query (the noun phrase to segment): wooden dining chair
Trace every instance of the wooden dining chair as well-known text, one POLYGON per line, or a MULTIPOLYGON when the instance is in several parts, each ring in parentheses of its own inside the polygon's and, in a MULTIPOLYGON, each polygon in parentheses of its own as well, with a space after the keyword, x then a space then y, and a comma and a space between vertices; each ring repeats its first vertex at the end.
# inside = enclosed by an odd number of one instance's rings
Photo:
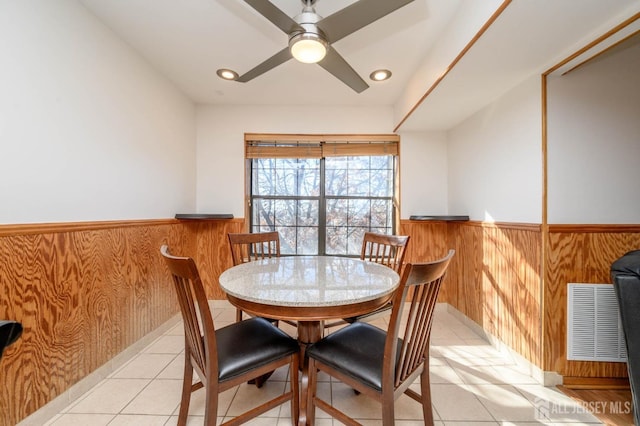
POLYGON ((331 334, 306 349, 309 360, 309 389, 307 399, 307 419, 309 425, 313 425, 315 418, 315 407, 319 408, 345 424, 358 425, 356 421, 318 397, 316 390, 318 371, 322 371, 350 386, 358 392, 374 399, 382 405, 382 425, 387 426, 394 424, 394 402, 403 393, 422 404, 425 425, 433 425, 429 373, 429 346, 433 315, 440 287, 450 261, 455 253, 451 249, 445 257, 434 262, 419 264, 407 264, 403 272, 400 284, 393 297, 393 305, 389 329, 385 331, 365 322, 355 322, 331 334), (421 393, 408 388, 419 376, 421 393), (407 302, 408 291, 412 291, 411 301, 407 302))
POLYGON ((292 425, 297 423, 299 414, 298 359, 299 346, 297 341, 263 318, 253 318, 231 324, 215 331, 212 315, 199 273, 193 258, 172 256, 167 246, 163 244, 161 252, 172 275, 183 319, 185 338, 185 363, 181 401, 178 420, 178 426, 186 426, 191 393, 204 387, 206 393, 205 400, 205 425, 212 426, 217 425, 218 394, 249 380, 254 379, 282 366, 289 364, 290 390, 222 424, 238 424, 243 423, 287 401, 291 401, 291 415, 292 425), (201 380, 192 385, 194 369, 201 380))
POLYGON ((280 256, 280 237, 276 230, 271 232, 249 233, 229 233, 228 236, 234 265, 238 265, 244 263, 255 260, 280 256))
MULTIPOLYGON (((403 263, 410 237, 408 236, 389 235, 370 232, 365 232, 361 250, 360 259, 377 263, 387 266, 400 274, 402 269, 403 263)), ((329 328, 357 321, 371 321, 383 315, 388 314, 392 306, 390 301, 389 303, 371 312, 354 317, 344 318, 338 321, 328 322, 324 324, 324 328, 329 328)))
POLYGON ((400 274, 410 237, 409 236, 389 235, 370 232, 366 232, 363 239, 360 257, 361 259, 385 265, 400 274))
MULTIPOLYGON (((234 266, 251 261, 256 260, 280 256, 280 238, 277 230, 272 232, 252 233, 229 233, 228 238, 234 266)), ((239 309, 236 310, 236 321, 241 321, 244 313, 239 309)), ((275 320, 270 321, 275 322, 275 320)))

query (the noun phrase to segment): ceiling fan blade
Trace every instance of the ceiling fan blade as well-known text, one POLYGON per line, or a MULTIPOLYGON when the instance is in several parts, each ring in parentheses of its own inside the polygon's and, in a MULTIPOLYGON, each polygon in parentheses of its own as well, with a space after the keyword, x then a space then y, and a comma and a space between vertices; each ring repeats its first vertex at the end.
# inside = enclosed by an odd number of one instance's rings
POLYGON ((328 38, 329 42, 333 43, 398 9, 415 0, 361 0, 323 19, 317 24, 328 38))
POLYGON ((292 57, 288 46, 279 52, 274 55, 252 69, 244 74, 238 77, 235 81, 242 82, 247 82, 272 69, 288 60, 292 57))
POLYGON ((321 61, 318 64, 354 90, 358 93, 360 93, 368 88, 369 86, 334 48, 329 44, 325 58, 321 61))
POLYGON ((245 0, 245 2, 251 6, 262 15, 284 32, 290 34, 295 29, 302 29, 298 23, 274 5, 268 0, 245 0))

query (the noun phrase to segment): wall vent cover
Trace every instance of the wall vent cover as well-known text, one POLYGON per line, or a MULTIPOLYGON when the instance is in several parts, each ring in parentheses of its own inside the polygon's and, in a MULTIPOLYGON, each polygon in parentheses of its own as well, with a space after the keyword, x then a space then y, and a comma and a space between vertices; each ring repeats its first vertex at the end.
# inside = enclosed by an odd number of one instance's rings
POLYGON ((619 311, 615 291, 612 284, 590 284, 568 283, 567 360, 614 362, 626 362, 627 356, 622 326, 619 317, 619 311))

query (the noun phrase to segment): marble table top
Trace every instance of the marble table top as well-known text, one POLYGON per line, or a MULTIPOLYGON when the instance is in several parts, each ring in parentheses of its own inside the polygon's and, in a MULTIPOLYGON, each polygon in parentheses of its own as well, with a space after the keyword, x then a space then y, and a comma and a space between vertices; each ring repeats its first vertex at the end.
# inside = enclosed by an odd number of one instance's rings
POLYGON ((329 306, 336 306, 372 300, 391 293, 397 288, 399 281, 398 273, 385 266, 353 258, 325 256, 284 256, 250 262, 235 266, 222 273, 219 278, 220 286, 229 294, 241 299, 269 305, 310 307, 329 306))

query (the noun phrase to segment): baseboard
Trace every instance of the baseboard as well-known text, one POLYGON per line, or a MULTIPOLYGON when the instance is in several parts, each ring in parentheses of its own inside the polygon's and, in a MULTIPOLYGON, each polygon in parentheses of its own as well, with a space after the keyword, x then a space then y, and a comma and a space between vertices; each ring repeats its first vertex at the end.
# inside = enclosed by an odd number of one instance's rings
POLYGON ((544 371, 508 346, 495 336, 489 333, 485 330, 477 323, 449 304, 443 303, 446 307, 447 312, 454 316, 480 336, 485 339, 495 348, 500 352, 510 357, 522 370, 526 372, 539 383, 546 387, 560 385, 564 382, 562 376, 555 372, 544 371))
POLYGON ((578 389, 601 390, 614 390, 623 389, 625 390, 630 389, 630 383, 628 378, 616 378, 594 377, 564 377, 564 387, 568 389, 578 389))
POLYGON ((57 397, 18 423, 16 426, 41 426, 58 414, 78 398, 90 390, 111 374, 116 371, 136 355, 143 349, 165 333, 178 323, 181 319, 180 314, 176 315, 157 328, 146 335, 117 355, 108 362, 91 373, 57 397))

